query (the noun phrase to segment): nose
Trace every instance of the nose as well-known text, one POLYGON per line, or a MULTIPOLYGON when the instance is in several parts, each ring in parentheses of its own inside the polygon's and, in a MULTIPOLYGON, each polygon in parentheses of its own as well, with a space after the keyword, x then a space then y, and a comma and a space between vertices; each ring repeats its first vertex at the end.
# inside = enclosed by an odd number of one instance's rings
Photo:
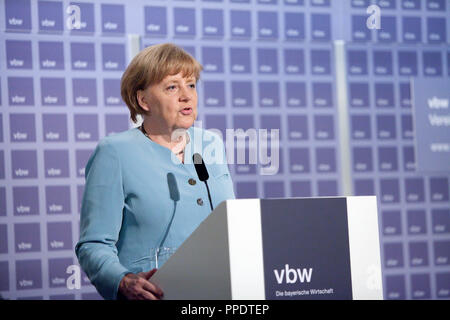
POLYGON ((192 94, 187 87, 188 86, 183 86, 180 92, 179 100, 183 102, 187 102, 191 100, 192 98, 192 94))

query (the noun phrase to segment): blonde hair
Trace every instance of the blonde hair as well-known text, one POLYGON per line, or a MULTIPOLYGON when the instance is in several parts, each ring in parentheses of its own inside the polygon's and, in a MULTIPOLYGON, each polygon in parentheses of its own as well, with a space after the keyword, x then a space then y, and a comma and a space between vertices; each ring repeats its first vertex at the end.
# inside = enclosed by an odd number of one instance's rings
POLYGON ((200 73, 203 68, 199 62, 183 49, 171 43, 164 43, 147 47, 138 53, 129 64, 121 79, 121 94, 122 98, 130 110, 130 117, 133 122, 137 122, 136 114, 143 114, 146 112, 140 106, 137 99, 137 91, 146 89, 149 86, 161 82, 167 75, 174 75, 182 72, 183 77, 195 76, 197 82, 200 78, 200 73))

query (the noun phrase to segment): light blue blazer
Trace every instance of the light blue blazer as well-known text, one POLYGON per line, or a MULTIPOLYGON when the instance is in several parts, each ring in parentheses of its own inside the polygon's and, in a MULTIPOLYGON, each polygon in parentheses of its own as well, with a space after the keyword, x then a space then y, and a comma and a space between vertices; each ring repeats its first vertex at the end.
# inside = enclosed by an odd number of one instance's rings
POLYGON ((224 144, 218 135, 203 129, 192 127, 187 130, 190 138, 185 150, 185 163, 180 162, 170 150, 150 140, 137 128, 105 137, 98 143, 85 168, 86 181, 81 210, 80 223, 80 238, 75 250, 80 265, 100 294, 106 299, 117 299, 118 286, 124 275, 131 272, 137 273, 161 266, 211 212, 206 186, 198 178, 191 156, 196 152, 202 155, 209 174, 208 184, 214 209, 223 201, 235 198, 232 182, 226 160, 224 144))

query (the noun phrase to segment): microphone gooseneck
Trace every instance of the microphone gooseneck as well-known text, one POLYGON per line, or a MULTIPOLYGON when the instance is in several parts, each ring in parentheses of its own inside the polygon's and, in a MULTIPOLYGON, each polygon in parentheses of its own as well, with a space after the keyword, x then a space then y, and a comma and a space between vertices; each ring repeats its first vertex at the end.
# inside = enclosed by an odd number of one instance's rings
POLYGON ((213 211, 213 207, 209 188, 207 181, 209 179, 209 175, 205 165, 201 156, 199 153, 195 153, 194 155, 193 153, 193 161, 195 168, 196 171, 200 181, 202 181, 205 183, 207 190, 211 211, 213 211))

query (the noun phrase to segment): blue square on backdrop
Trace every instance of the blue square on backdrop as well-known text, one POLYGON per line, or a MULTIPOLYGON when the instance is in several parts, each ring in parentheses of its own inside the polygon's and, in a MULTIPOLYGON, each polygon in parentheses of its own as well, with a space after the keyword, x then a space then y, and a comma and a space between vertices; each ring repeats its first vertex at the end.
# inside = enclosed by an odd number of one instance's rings
POLYGON ((304 50, 302 49, 284 49, 284 68, 286 74, 304 74, 305 72, 305 65, 304 50))
POLYGON ((251 107, 253 106, 252 91, 252 83, 249 81, 232 81, 231 86, 232 99, 232 103, 233 107, 251 107))
POLYGON ((251 31, 252 30, 251 25, 251 12, 242 10, 230 10, 230 17, 231 23, 230 22, 231 33, 232 38, 250 38, 252 34, 251 31))
POLYGON ((102 43, 102 63, 104 71, 121 71, 125 70, 126 59, 125 58, 125 45, 120 43, 102 43))
POLYGON ((284 15, 284 33, 286 40, 305 40, 305 18, 304 13, 285 12, 284 15))
POLYGON ((27 32, 31 31, 31 5, 30 0, 5 0, 4 4, 5 10, 5 27, 7 31, 12 31, 27 32))
POLYGON ((428 17, 427 20, 427 37, 428 43, 444 43, 447 41, 447 37, 446 22, 445 18, 433 17, 428 17))
POLYGON ((334 132, 334 119, 332 115, 315 115, 314 118, 314 136, 316 140, 333 140, 335 135, 334 132))
POLYGON ((377 136, 379 140, 389 140, 396 139, 396 120, 394 115, 387 115, 383 114, 381 115, 377 115, 376 117, 377 131, 377 136))
POLYGON ((376 195, 375 194, 375 190, 374 181, 371 179, 355 179, 354 182, 353 191, 356 196, 376 195))
POLYGON ((258 84, 259 98, 259 105, 262 107, 279 107, 280 103, 279 102, 279 86, 278 82, 259 82, 258 84))
POLYGON ((315 149, 316 163, 316 172, 320 173, 325 172, 336 172, 336 152, 335 148, 331 147, 319 147, 315 149))
MULTIPOLYGON (((411 210, 407 210, 407 226, 408 234, 412 235, 425 234, 427 233, 426 215, 426 211, 423 209, 409 209, 411 210)), ((422 188, 423 186, 423 179, 422 181, 422 188)))
POLYGON ((383 43, 387 43, 396 42, 397 40, 397 34, 396 17, 392 16, 386 16, 382 15, 381 18, 381 29, 377 30, 378 41, 383 43))
POLYGON ((8 77, 8 90, 9 102, 10 106, 34 106, 34 96, 33 77, 8 77))
POLYGON ((429 0, 425 2, 427 3, 427 9, 430 11, 445 11, 446 9, 446 1, 444 0, 429 0))
POLYGON ((399 51, 398 54, 398 65, 399 73, 400 75, 411 76, 416 76, 417 74, 418 66, 417 68, 418 63, 417 52, 413 51, 399 51))
POLYGON ((97 106, 97 98, 96 79, 84 78, 72 78, 72 82, 73 102, 74 106, 97 106))
POLYGON ((410 140, 414 138, 413 123, 412 115, 408 114, 403 114, 405 115, 401 115, 401 135, 404 140, 410 140))
POLYGON ((399 210, 383 210, 382 213, 382 226, 383 234, 384 236, 388 236, 401 235, 402 231, 402 229, 401 214, 399 210))
POLYGON ((223 10, 211 9, 203 9, 202 12, 202 33, 204 37, 223 37, 224 33, 223 26, 223 10))
POLYGON ((352 41, 355 42, 363 42, 370 41, 371 39, 371 30, 366 26, 367 17, 363 15, 352 15, 351 20, 351 24, 352 28, 351 32, 352 36, 352 41))
POLYGON ((430 274, 412 274, 411 277, 411 295, 413 299, 430 299, 431 297, 430 276, 430 274))
POLYGON ((277 74, 278 72, 278 54, 276 49, 268 48, 259 48, 258 47, 257 52, 258 73, 263 74, 277 74))
POLYGON ((368 71, 367 62, 367 51, 363 50, 349 50, 347 54, 347 58, 348 70, 349 74, 354 75, 367 75, 367 69, 368 71))
POLYGON ((81 18, 80 28, 74 28, 70 31, 75 34, 83 34, 87 33, 91 34, 95 32, 94 9, 94 4, 92 3, 76 2, 70 2, 70 5, 74 5, 78 7, 79 7, 80 13, 80 20, 81 18))
POLYGON ((66 93, 65 78, 40 78, 41 90, 41 102, 43 106, 66 106, 66 93))
POLYGON ((167 35, 167 11, 166 7, 152 6, 145 6, 144 9, 145 31, 145 34, 151 36, 156 35, 160 35, 164 36, 167 35))
POLYGON ((195 16, 195 8, 173 8, 174 22, 174 36, 182 36, 193 37, 196 35, 195 16))
POLYGON ((120 79, 103 79, 103 92, 104 102, 105 106, 122 106, 123 102, 120 93, 120 79))
POLYGON ((32 69, 32 52, 31 41, 13 40, 5 40, 6 50, 7 69, 32 69))
POLYGON ((406 296, 405 281, 405 276, 403 275, 387 275, 385 278, 385 292, 384 296, 389 300, 405 300, 406 296))
POLYGON ((55 42, 39 41, 39 61, 40 69, 43 70, 47 69, 52 70, 63 70, 65 62, 64 57, 63 46, 63 42, 55 42))
POLYGON ((101 4, 102 28, 102 33, 121 34, 125 34, 125 18, 124 5, 108 4, 101 4))
POLYGON ((376 0, 376 4, 382 9, 396 9, 396 1, 398 0, 376 0))
POLYGON ((223 73, 224 69, 223 68, 223 49, 220 47, 202 47, 202 64, 204 68, 203 70, 208 73, 223 73))
POLYGON ((93 71, 96 69, 95 48, 94 43, 76 43, 74 42, 70 44, 71 52, 71 62, 72 70, 86 70, 93 71))
POLYGON ((399 183, 398 179, 388 178, 383 178, 381 179, 380 180, 380 197, 381 203, 398 203, 400 200, 399 183))
POLYGON ((353 140, 366 140, 371 139, 371 122, 370 115, 351 115, 351 136, 353 140))
POLYGON ((205 106, 210 107, 221 107, 225 106, 225 85, 224 81, 219 81, 205 80, 203 84, 204 88, 204 102, 205 106))
POLYGON ((299 141, 304 140, 308 140, 309 133, 308 132, 308 120, 306 115, 289 115, 288 118, 288 134, 289 140, 294 140, 299 141))
POLYGON ((354 147, 353 150, 353 171, 356 172, 372 172, 373 170, 373 159, 372 148, 370 147, 354 147))
POLYGON ((409 10, 420 10, 421 8, 421 0, 402 0, 402 9, 409 10))
POLYGON ((306 107, 307 105, 307 99, 306 84, 303 82, 287 82, 286 85, 286 103, 288 107, 306 107))
POLYGON ((393 243, 385 243, 384 246, 384 267, 387 268, 400 268, 404 266, 404 259, 402 243, 398 243, 397 242, 393 243))
POLYGON ((294 197, 310 197, 312 196, 311 187, 311 181, 303 180, 299 181, 291 181, 291 196, 294 197))
POLYGON ((428 256, 428 249, 427 242, 410 242, 408 246, 409 248, 409 265, 412 267, 424 267, 429 265, 428 256))
POLYGON ((64 30, 63 21, 63 2, 45 1, 38 1, 38 17, 39 31, 48 32, 61 32, 64 30))
POLYGON ((424 180, 421 178, 406 178, 405 181, 405 198, 408 203, 413 203, 424 202, 425 200, 424 180))
POLYGON ((402 24, 403 34, 402 36, 403 42, 408 43, 418 43, 422 41, 421 19, 420 17, 403 17, 402 20, 402 24))
POLYGON ((410 83, 400 83, 399 86, 400 104, 402 108, 411 108, 411 87, 410 83))
POLYGON ((310 0, 310 3, 312 7, 330 7, 330 0, 310 0))
POLYGON ((405 172, 408 172, 415 171, 416 167, 414 149, 414 147, 410 146, 406 146, 402 148, 403 154, 403 168, 405 172))
POLYGON ((312 13, 311 16, 311 39, 313 40, 326 41, 330 41, 331 39, 331 15, 329 14, 318 14, 312 13))
POLYGON ((388 75, 392 75, 392 55, 391 51, 374 51, 373 54, 374 74, 377 75, 381 75, 385 76, 388 75))
POLYGON ((392 83, 375 83, 375 103, 377 107, 384 108, 393 108, 394 106, 394 87, 392 83))
POLYGON ((311 50, 311 73, 313 74, 322 75, 327 75, 331 74, 331 54, 330 50, 311 50))
POLYGON ((278 39, 278 17, 277 12, 267 11, 260 11, 257 13, 258 21, 258 38, 263 39, 278 39))
POLYGON ((397 151, 396 147, 385 146, 381 147, 382 146, 378 147, 378 167, 380 172, 393 172, 398 170, 398 158, 397 151))
POLYGON ((312 86, 313 96, 313 103, 314 107, 320 107, 318 108, 324 107, 328 108, 329 107, 333 107, 333 100, 332 83, 328 82, 313 82, 312 86))
POLYGON ((368 83, 360 82, 352 82, 350 83, 349 84, 349 98, 350 106, 357 108, 367 108, 370 106, 369 91, 369 85, 368 83))
POLYGON ((442 76, 442 72, 443 68, 442 65, 442 56, 441 52, 437 51, 426 51, 422 53, 423 63, 423 72, 425 76, 442 76))
POLYGON ((351 0, 351 7, 356 8, 366 8, 371 5, 371 0, 351 0))
POLYGON ((251 73, 250 53, 250 49, 248 48, 241 48, 233 47, 231 48, 230 49, 230 68, 232 73, 251 73))

